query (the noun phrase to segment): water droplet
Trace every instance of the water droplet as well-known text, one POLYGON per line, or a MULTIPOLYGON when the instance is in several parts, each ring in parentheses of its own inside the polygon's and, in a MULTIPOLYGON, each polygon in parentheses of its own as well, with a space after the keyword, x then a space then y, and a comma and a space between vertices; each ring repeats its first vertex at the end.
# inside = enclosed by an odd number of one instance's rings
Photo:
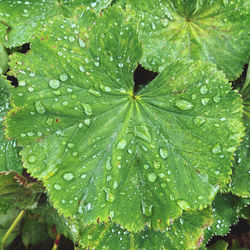
POLYGON ((198 196, 198 200, 202 200, 203 198, 203 196, 198 196))
POLYGON ((73 179, 74 177, 72 173, 65 173, 64 172, 63 177, 66 181, 69 181, 73 179))
POLYGON ((160 148, 160 154, 161 158, 166 159, 168 156, 168 151, 164 148, 160 148))
POLYGON ((221 147, 219 143, 217 143, 213 146, 212 151, 212 153, 215 154, 220 154, 221 152, 221 147))
POLYGON ((110 175, 109 174, 106 178, 107 183, 108 182, 112 180, 112 176, 110 175))
POLYGON ((68 106, 69 102, 68 104, 68 101, 63 101, 62 104, 64 107, 68 106))
POLYGON ((69 143, 66 145, 70 148, 73 148, 74 146, 74 144, 73 143, 69 143))
POLYGON ((208 104, 210 100, 210 98, 202 98, 201 101, 202 105, 204 105, 204 106, 208 104))
POLYGON ((198 116, 193 120, 195 125, 200 126, 206 122, 206 118, 201 116, 198 116))
POLYGON ((154 182, 156 181, 157 177, 157 175, 153 172, 150 173, 149 172, 147 176, 149 181, 153 183, 154 182))
POLYGON ((111 161, 111 157, 108 157, 106 161, 106 168, 109 172, 112 168, 111 161))
POLYGON ((160 162, 154 161, 154 167, 155 169, 159 169, 161 166, 160 162))
POLYGON ((48 117, 46 121, 46 122, 50 127, 53 123, 53 118, 52 117, 48 117))
POLYGON ((147 170, 148 169, 149 169, 150 166, 146 164, 142 167, 145 167, 143 168, 147 170))
POLYGON ((79 46, 83 48, 84 47, 86 46, 85 42, 80 38, 79 39, 79 46))
POLYGON ((127 145, 127 141, 125 139, 121 139, 118 143, 117 145, 117 149, 124 149, 127 145))
POLYGON ((165 183, 161 183, 161 186, 164 190, 167 186, 167 184, 165 183))
POLYGON ((75 39, 72 35, 71 37, 70 35, 69 40, 71 43, 75 41, 75 39))
POLYGON ((193 108, 194 106, 192 103, 186 100, 182 99, 175 101, 175 106, 182 110, 189 110, 193 108))
POLYGON ((34 88, 29 86, 28 89, 29 92, 33 92, 34 90, 34 88))
POLYGON ((82 174, 81 177, 81 179, 85 179, 87 175, 86 174, 82 174))
POLYGON ((88 234, 87 237, 87 239, 91 240, 93 237, 91 234, 88 234))
POLYGON ((123 68, 124 64, 122 63, 118 63, 119 68, 123 68))
POLYGON ((73 157, 77 157, 78 156, 78 152, 75 151, 72 153, 73 157))
POLYGON ((33 155, 28 155, 27 159, 29 163, 33 164, 34 163, 36 162, 36 157, 33 155))
POLYGON ((93 89, 89 89, 88 92, 93 95, 98 97, 102 95, 101 94, 100 92, 93 89))
POLYGON ((118 185, 117 181, 114 181, 113 184, 113 189, 116 189, 118 185))
POLYGON ((35 104, 35 108, 37 112, 41 114, 45 113, 46 110, 45 107, 40 100, 38 101, 36 101, 35 104))
POLYGON ((170 194, 170 200, 172 201, 176 200, 175 199, 173 194, 170 194))
POLYGON ((106 201, 112 203, 115 199, 115 195, 111 193, 109 188, 105 188, 104 190, 106 194, 106 201))
POLYGON ((220 103, 221 99, 220 95, 219 94, 215 96, 214 97, 213 99, 215 103, 220 103))
POLYGON ((143 199, 141 203, 142 205, 142 210, 143 214, 147 216, 151 216, 153 213, 153 205, 151 204, 147 204, 143 199))
POLYGON ((183 200, 178 200, 177 202, 178 206, 184 210, 186 210, 190 209, 190 206, 187 201, 183 200))
POLYGON ((98 67, 100 66, 100 63, 96 61, 95 63, 94 61, 94 65, 98 67))
POLYGON ((83 66, 79 66, 79 70, 82 72, 85 72, 85 68, 83 66))
POLYGON ((54 89, 55 89, 59 88, 60 84, 60 81, 55 79, 51 79, 49 82, 49 86, 54 89))
POLYGON ((57 190, 61 190, 61 186, 58 184, 54 184, 54 188, 57 190))
POLYGON ((197 96, 195 95, 197 94, 192 94, 191 96, 192 100, 195 100, 197 96))
POLYGON ((68 79, 68 75, 65 73, 64 73, 60 75, 59 78, 61 81, 66 81, 68 79))
POLYGON ((91 124, 90 119, 86 119, 85 118, 84 123, 86 126, 90 126, 90 122, 91 124))
POLYGON ((200 89, 200 93, 203 94, 207 94, 208 90, 206 86, 204 84, 200 89))
POLYGON ((80 104, 83 106, 85 114, 89 116, 93 114, 92 106, 90 104, 82 103, 80 104))
POLYGON ((85 211, 87 212, 91 210, 92 208, 92 207, 91 203, 87 203, 84 207, 85 211))

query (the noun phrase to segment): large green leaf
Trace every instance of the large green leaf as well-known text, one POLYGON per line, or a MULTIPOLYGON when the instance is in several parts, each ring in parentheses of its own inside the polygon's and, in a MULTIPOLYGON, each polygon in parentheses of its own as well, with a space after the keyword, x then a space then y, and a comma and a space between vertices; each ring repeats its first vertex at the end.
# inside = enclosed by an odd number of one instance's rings
POLYGON ((22 166, 18 152, 21 151, 17 148, 16 141, 14 140, 8 140, 4 138, 4 134, 1 123, 3 120, 6 113, 10 108, 9 91, 9 84, 4 77, 0 77, 0 172, 7 171, 14 171, 20 173, 22 172, 22 166))
POLYGON ((24 0, 15 1, 11 0, 0 0, 0 39, 5 47, 11 48, 19 46, 30 41, 32 35, 36 33, 43 25, 44 23, 48 22, 48 19, 57 15, 63 15, 67 17, 72 15, 77 6, 85 5, 94 8, 98 12, 102 9, 107 7, 111 2, 111 0, 95 0, 97 1, 89 0, 42 0, 34 0, 30 1, 24 0))
POLYGON ((239 76, 242 71, 242 65, 248 61, 250 43, 249 34, 249 25, 250 21, 249 14, 249 1, 243 0, 210 0, 206 1, 198 0, 164 0, 154 0, 150 1, 146 0, 129 0, 130 8, 134 10, 140 21, 138 28, 140 33, 140 38, 143 43, 144 54, 141 60, 142 65, 154 71, 162 71, 168 63, 175 59, 180 58, 200 60, 216 63, 218 68, 223 70, 229 79, 233 80, 239 76))
POLYGON ((211 64, 178 61, 172 64, 144 89, 134 94, 133 72, 141 56, 141 46, 131 22, 121 9, 109 8, 95 23, 88 33, 83 26, 77 26, 89 17, 86 11, 81 18, 82 22, 56 19, 32 40, 32 50, 26 55, 16 54, 11 58, 12 73, 19 79, 19 87, 12 90, 15 107, 9 114, 7 121, 7 135, 18 139, 18 143, 26 148, 21 152, 26 169, 35 177, 43 181, 56 208, 65 215, 80 220, 84 226, 97 220, 107 221, 109 217, 116 223, 135 231, 143 229, 145 224, 151 224, 154 229, 165 229, 168 223, 181 214, 183 210, 202 208, 211 202, 218 190, 229 181, 231 172, 230 159, 242 135, 243 127, 241 120, 242 106, 239 95, 232 91, 223 74, 211 64), (49 37, 41 41, 40 37, 49 37))
POLYGON ((130 233, 126 230, 118 226, 111 223, 92 225, 81 231, 82 236, 80 240, 80 244, 83 249, 149 249, 197 249, 201 244, 204 239, 203 235, 205 230, 212 222, 211 212, 207 209, 204 210, 190 213, 186 213, 176 221, 164 232, 158 232, 147 229, 144 231, 136 234, 134 233, 130 233))
POLYGON ((250 126, 249 122, 245 122, 246 128, 245 134, 246 132, 246 134, 242 143, 238 149, 237 148, 234 164, 232 180, 232 185, 231 189, 234 194, 244 197, 246 197, 250 198, 250 183, 249 179, 250 169, 250 138, 249 140, 250 134, 250 126))

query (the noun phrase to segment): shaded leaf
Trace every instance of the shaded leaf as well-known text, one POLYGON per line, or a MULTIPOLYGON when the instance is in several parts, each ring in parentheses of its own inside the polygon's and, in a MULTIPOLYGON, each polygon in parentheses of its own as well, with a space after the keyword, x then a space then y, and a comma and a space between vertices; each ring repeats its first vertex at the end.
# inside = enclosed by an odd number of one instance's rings
POLYGON ((86 12, 77 20, 66 20, 56 19, 32 40, 32 49, 27 55, 15 54, 12 58, 12 73, 19 79, 19 87, 12 90, 15 107, 8 115, 7 124, 7 135, 18 139, 18 143, 26 148, 21 152, 26 169, 35 177, 43 181, 49 193, 54 206, 66 217, 77 218, 84 226, 97 221, 107 221, 110 216, 114 222, 134 231, 142 230, 150 221, 154 229, 165 229, 168 224, 185 210, 201 208, 210 204, 218 190, 229 181, 231 172, 230 159, 242 135, 243 127, 241 120, 242 106, 239 95, 232 91, 223 74, 211 64, 178 61, 170 65, 144 89, 134 94, 133 73, 141 56, 141 46, 131 20, 118 8, 109 8, 95 23, 89 30, 83 25, 85 18, 89 20, 86 12), (72 40, 62 38, 67 34, 72 40), (49 37, 41 41, 40 37, 49 37))
POLYGON ((218 241, 208 248, 208 250, 227 250, 228 244, 228 243, 222 240, 218 240, 218 241))
POLYGON ((2 213, 6 213, 9 209, 14 208, 26 209, 27 208, 32 208, 36 207, 41 191, 42 191, 41 186, 39 183, 28 183, 26 179, 25 178, 14 173, 8 172, 4 173, 6 174, 0 174, 0 212, 2 213))
POLYGON ((19 46, 30 41, 31 37, 46 23, 48 22, 48 19, 58 15, 63 15, 66 17, 73 16, 74 11, 77 7, 82 5, 89 6, 93 8, 98 12, 102 9, 107 7, 111 2, 111 0, 98 0, 94 1, 88 0, 70 0, 72 1, 64 0, 34 0, 30 1, 22 0, 17 1, 7 0, 0 0, 0 22, 2 21, 0 28, 0 33, 3 33, 0 37, 0 41, 2 40, 4 46, 10 48, 19 46))
POLYGON ((6 171, 12 171, 17 172, 21 174, 22 172, 22 165, 20 159, 19 155, 18 157, 19 149, 17 148, 16 141, 14 140, 7 140, 4 136, 4 132, 1 123, 3 120, 6 113, 10 108, 9 91, 9 84, 4 77, 0 77, 0 173, 6 171))
POLYGON ((188 212, 184 213, 184 215, 176 221, 164 232, 158 232, 147 229, 139 233, 130 233, 126 230, 118 226, 111 223, 94 225, 90 226, 81 232, 82 236, 80 240, 80 244, 83 249, 159 249, 197 249, 201 244, 203 240, 203 232, 212 222, 211 213, 208 209, 202 210, 204 211, 188 212))
POLYGON ((249 2, 244 0, 220 0, 216 1, 212 0, 206 1, 180 0, 176 1, 166 0, 168 1, 155 0, 151 1, 143 0, 133 1, 135 0, 129 0, 130 8, 134 10, 140 21, 138 28, 140 33, 140 38, 143 42, 144 53, 140 63, 145 67, 154 71, 162 71, 169 62, 179 58, 201 60, 215 63, 219 69, 223 70, 230 80, 236 79, 242 71, 243 64, 247 62, 249 55, 249 21, 249 2))

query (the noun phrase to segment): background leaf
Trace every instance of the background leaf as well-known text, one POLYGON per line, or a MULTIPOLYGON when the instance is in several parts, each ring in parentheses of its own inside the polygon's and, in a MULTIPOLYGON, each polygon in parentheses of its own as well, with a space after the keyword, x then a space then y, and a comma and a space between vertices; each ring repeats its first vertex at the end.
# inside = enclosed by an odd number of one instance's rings
POLYGON ((204 1, 182 0, 176 1, 166 0, 168 1, 155 0, 151 1, 143 0, 133 1, 135 0, 129 0, 130 8, 134 10, 140 22, 138 28, 143 45, 144 53, 140 63, 148 69, 155 71, 162 71, 170 61, 177 59, 192 59, 206 61, 215 63, 219 69, 223 70, 231 81, 236 79, 242 71, 243 64, 248 61, 249 53, 249 16, 249 1, 242 0, 232 1, 233 0, 204 1))

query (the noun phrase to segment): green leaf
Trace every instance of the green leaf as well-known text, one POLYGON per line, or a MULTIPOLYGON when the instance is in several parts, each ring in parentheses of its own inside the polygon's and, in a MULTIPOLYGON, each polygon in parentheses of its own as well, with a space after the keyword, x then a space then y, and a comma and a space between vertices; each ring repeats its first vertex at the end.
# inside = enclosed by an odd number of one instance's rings
POLYGON ((217 242, 212 245, 212 246, 207 249, 209 250, 227 250, 228 244, 228 243, 222 240, 218 240, 217 242))
POLYGON ((80 240, 80 244, 83 249, 159 249, 197 249, 201 244, 203 240, 203 235, 204 231, 212 222, 211 212, 207 209, 203 210, 204 211, 187 212, 170 226, 168 229, 163 232, 158 232, 147 229, 144 231, 137 233, 130 233, 126 230, 118 226, 111 223, 92 225, 81 231, 82 236, 80 240))
POLYGON ((250 138, 249 140, 250 134, 250 124, 247 122, 245 122, 246 127, 245 136, 242 143, 237 150, 236 153, 233 170, 232 183, 231 189, 234 194, 247 198, 250 198, 250 185, 249 181, 250 167, 250 138))
POLYGON ((12 171, 17 172, 21 174, 22 172, 22 166, 19 155, 18 154, 20 150, 17 146, 15 140, 8 140, 4 137, 4 133, 1 124, 8 109, 9 110, 10 109, 9 98, 9 84, 4 77, 1 76, 0 79, 0 173, 4 171, 12 171))
POLYGON ((0 32, 3 34, 0 37, 0 41, 2 40, 4 46, 10 48, 19 46, 25 43, 30 42, 31 37, 47 22, 49 18, 60 15, 64 15, 66 17, 73 16, 74 11, 77 7, 82 5, 89 6, 93 8, 98 12, 102 9, 107 7, 111 2, 111 0, 98 0, 94 1, 88 0, 70 0, 72 1, 64 0, 34 0, 30 1, 22 0, 17 1, 9 0, 0 0, 0 24, 2 24, 0 27, 0 32))
POLYGON ((36 207, 36 205, 42 191, 41 186, 39 183, 28 183, 26 179, 24 177, 20 176, 17 174, 9 172, 4 173, 6 174, 0 174, 0 213, 6 213, 9 209, 14 208, 26 209, 27 208, 32 208, 36 207))
POLYGON ((7 53, 3 46, 2 46, 0 42, 0 74, 5 73, 8 68, 8 66, 9 58, 7 53))
POLYGON ((12 90, 15 107, 9 114, 7 120, 7 135, 18 139, 18 143, 26 148, 21 153, 26 168, 31 175, 43 181, 49 193, 54 206, 64 215, 79 220, 84 226, 97 221, 107 221, 110 216, 114 222, 134 231, 142 230, 150 221, 154 229, 165 229, 169 222, 179 216, 185 210, 201 208, 210 204, 218 190, 229 181, 231 172, 230 161, 233 152, 238 144, 244 129, 241 121, 242 107, 239 95, 232 91, 223 74, 210 63, 198 63, 178 61, 170 65, 153 81, 138 93, 134 93, 133 73, 141 56, 141 45, 131 22, 121 9, 109 8, 95 23, 88 33, 83 26, 78 27, 78 23, 84 23, 84 18, 88 18, 87 12, 78 20, 66 20, 56 19, 31 41, 32 49, 27 55, 15 54, 11 59, 12 73, 19 79, 19 87, 12 90), (74 37, 71 42, 63 36, 74 37), (49 37, 41 41, 40 37, 49 37))
POLYGON ((249 36, 249 2, 244 0, 220 0, 216 1, 212 0, 206 1, 181 0, 175 1, 168 0, 164 1, 158 0, 154 0, 150 1, 146 0, 129 0, 130 9, 134 10, 140 21, 138 27, 143 45, 144 54, 141 60, 141 64, 148 69, 159 72, 163 70, 169 62, 179 58, 184 59, 192 59, 206 61, 215 63, 219 69, 223 70, 230 80, 236 79, 242 71, 243 65, 248 61, 250 41, 249 36))
POLYGON ((214 219, 214 222, 211 227, 210 227, 206 230, 205 237, 205 243, 214 235, 225 235, 230 232, 230 227, 238 222, 239 216, 242 209, 244 207, 250 204, 250 200, 248 199, 243 199, 234 195, 233 196, 230 192, 225 194, 218 194, 214 200, 212 206, 213 215, 214 219))

